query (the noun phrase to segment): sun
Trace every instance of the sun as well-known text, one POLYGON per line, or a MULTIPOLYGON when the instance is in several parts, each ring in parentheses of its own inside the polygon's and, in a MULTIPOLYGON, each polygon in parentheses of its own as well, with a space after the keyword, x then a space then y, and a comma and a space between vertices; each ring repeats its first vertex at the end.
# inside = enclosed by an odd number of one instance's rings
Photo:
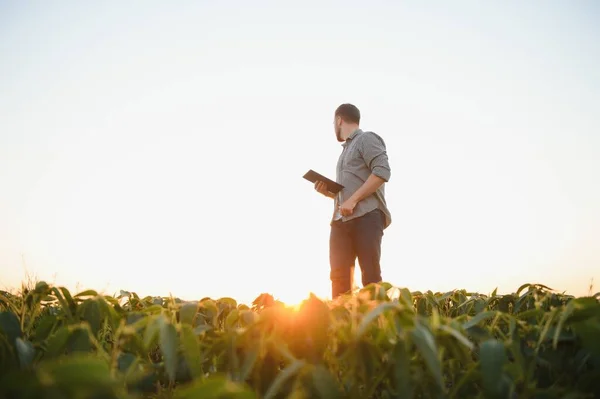
POLYGON ((302 306, 310 297, 312 295, 316 296, 318 298, 322 301, 328 301, 329 299, 316 294, 316 293, 309 291, 304 295, 293 301, 285 301, 281 300, 281 301, 285 306, 288 310, 298 311, 302 306))
POLYGON ((299 279, 290 285, 290 281, 283 282, 279 284, 276 284, 277 289, 266 290, 269 291, 273 291, 271 293, 275 299, 280 301, 289 306, 297 306, 310 297, 311 293, 319 298, 323 300, 329 299, 331 293, 327 290, 327 286, 323 284, 314 284, 314 282, 306 281, 299 279), (279 288, 281 287, 286 287, 283 289, 279 288))

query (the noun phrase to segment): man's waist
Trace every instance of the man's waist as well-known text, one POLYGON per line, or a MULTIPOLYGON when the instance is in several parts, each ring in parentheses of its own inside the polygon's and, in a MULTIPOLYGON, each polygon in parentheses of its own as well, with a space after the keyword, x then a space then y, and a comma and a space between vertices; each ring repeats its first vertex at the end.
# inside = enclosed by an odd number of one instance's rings
MULTIPOLYGON (((349 199, 358 189, 350 190, 346 187, 336 194, 334 198, 336 204, 340 204, 349 199)), ((361 201, 359 202, 363 202, 372 198, 377 200, 384 199, 385 197, 383 186, 379 187, 376 190, 361 201)))

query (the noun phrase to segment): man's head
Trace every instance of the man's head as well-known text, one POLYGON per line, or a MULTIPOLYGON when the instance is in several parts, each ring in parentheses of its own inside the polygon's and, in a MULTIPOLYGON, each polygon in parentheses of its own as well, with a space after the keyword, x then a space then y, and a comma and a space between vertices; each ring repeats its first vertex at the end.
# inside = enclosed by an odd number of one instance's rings
POLYGON ((360 112, 358 108, 351 104, 346 103, 339 106, 336 110, 334 116, 334 130, 338 141, 341 142, 345 141, 347 137, 359 127, 360 121, 360 112))

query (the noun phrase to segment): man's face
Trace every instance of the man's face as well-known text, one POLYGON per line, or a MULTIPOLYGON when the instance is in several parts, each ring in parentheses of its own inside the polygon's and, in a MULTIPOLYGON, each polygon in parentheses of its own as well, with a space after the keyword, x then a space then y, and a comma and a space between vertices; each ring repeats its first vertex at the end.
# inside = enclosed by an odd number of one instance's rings
POLYGON ((336 135, 336 137, 339 142, 343 142, 343 140, 341 136, 341 129, 342 121, 340 117, 338 117, 334 116, 334 131, 336 135))

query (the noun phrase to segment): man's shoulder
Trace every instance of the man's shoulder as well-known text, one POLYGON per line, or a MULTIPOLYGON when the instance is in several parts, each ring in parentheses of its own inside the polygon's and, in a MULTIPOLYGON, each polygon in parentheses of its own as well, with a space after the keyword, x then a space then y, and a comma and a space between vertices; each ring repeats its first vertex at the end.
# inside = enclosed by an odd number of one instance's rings
POLYGON ((379 134, 372 131, 362 131, 360 135, 358 137, 361 142, 368 142, 366 143, 373 142, 379 142, 384 145, 384 141, 383 138, 379 134))

